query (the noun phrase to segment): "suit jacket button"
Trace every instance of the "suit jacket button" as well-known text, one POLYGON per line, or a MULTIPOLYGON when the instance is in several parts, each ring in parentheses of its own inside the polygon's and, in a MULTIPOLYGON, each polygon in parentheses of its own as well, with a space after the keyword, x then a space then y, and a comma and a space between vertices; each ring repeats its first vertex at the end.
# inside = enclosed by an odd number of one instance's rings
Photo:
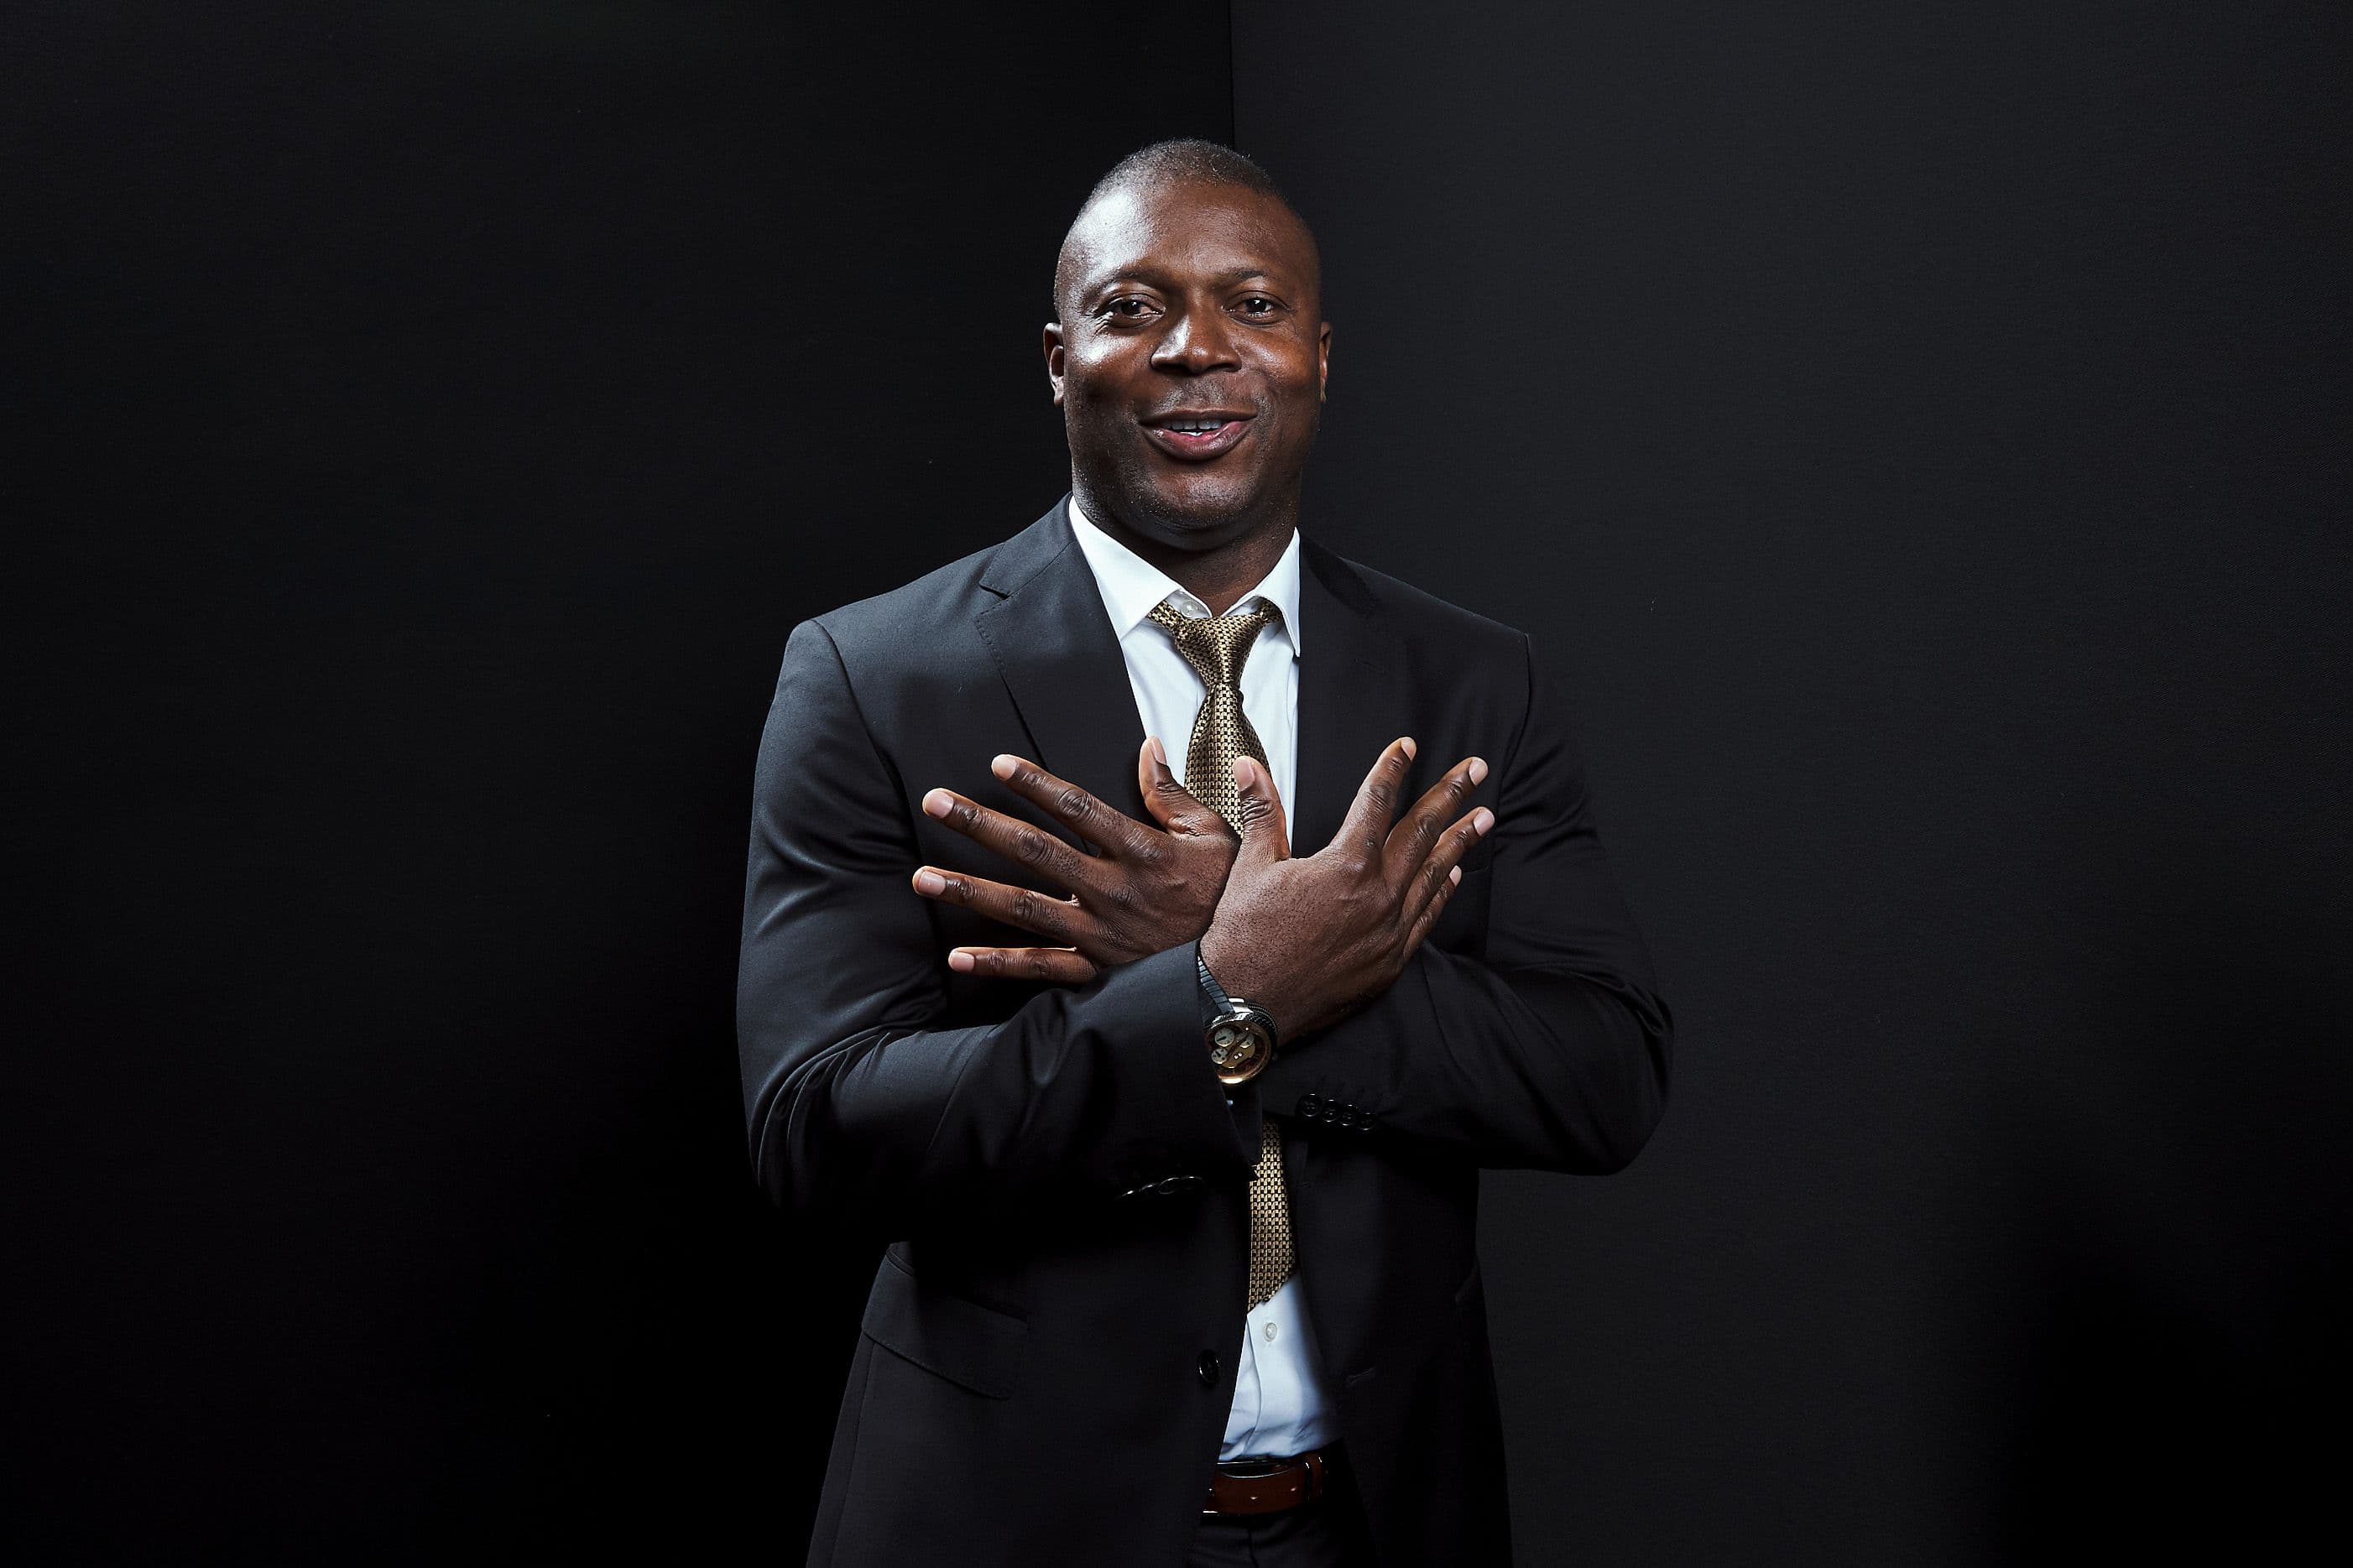
POLYGON ((1219 1358, 1215 1352, 1205 1351, 1200 1356, 1198 1369, 1199 1380, 1205 1388, 1213 1388, 1218 1384, 1220 1367, 1219 1358))
POLYGON ((1301 1118, 1313 1121, 1318 1118, 1323 1109, 1324 1103, 1318 1096, 1311 1093, 1303 1097, 1299 1102, 1298 1112, 1301 1118))

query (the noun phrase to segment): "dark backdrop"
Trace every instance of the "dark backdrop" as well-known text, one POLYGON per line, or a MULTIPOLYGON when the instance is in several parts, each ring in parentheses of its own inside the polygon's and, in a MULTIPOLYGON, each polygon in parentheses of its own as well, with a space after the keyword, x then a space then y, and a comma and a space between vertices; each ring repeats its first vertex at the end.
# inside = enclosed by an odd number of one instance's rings
POLYGON ((2348 13, 2314 5, 1237 5, 1237 131, 1293 184, 1328 254, 1335 388, 1310 508, 1322 536, 1440 593, 1547 637, 1580 693, 1602 831, 1658 958, 1679 1026, 1673 1103, 1642 1160, 1609 1182, 1491 1177, 1483 1237, 1521 1539, 1535 1563, 1970 1563, 2260 1537, 2321 1508, 2347 1458, 2353 901, 2348 413, 2348 13))
POLYGON ((865 1278, 854 1249, 770 1221, 744 1181, 729 1010, 751 754, 786 629, 1019 527, 1060 491, 1062 452, 1037 359, 1053 244, 1093 174, 1152 136, 1238 133, 1293 188, 1327 247, 1336 374, 1308 525, 1337 547, 1539 634, 1580 695, 1603 824, 1682 1025, 1675 1102, 1651 1151, 1613 1181, 1493 1177, 1485 1247, 1526 1562, 1968 1561, 2277 1525, 2341 1476, 2348 1182, 2347 618, 2345 15, 2326 7, 1845 8, 1260 5, 1125 16, 1071 4, 857 20, 843 9, 542 3, 343 7, 19 6, 7 21, 9 426, 32 453, 0 474, 14 539, 10 826, 25 844, 12 964, 26 1136, 8 1140, 10 1531, 41 1559, 397 1560, 458 1542, 526 1559, 596 1545, 705 1554, 747 1531, 797 1559, 865 1278))
POLYGON ((1144 140, 1231 132, 1224 9, 1137 50, 1093 7, 1038 3, 861 17, 859 6, 449 2, 370 6, 64 5, 9 16, 0 103, 10 308, 34 341, 8 391, 36 465, 7 473, 37 683, 9 741, 17 816, 56 867, 23 929, 43 1147, 11 1189, 10 1260, 38 1286, 28 1328, 7 1332, 9 1533, 37 1560, 416 1561, 429 1545, 480 1545, 516 1561, 592 1545, 702 1562, 741 1534, 799 1561, 871 1260, 770 1222, 746 1175, 731 1011, 753 758, 786 634, 795 622, 1010 533, 1052 503, 1068 466, 1038 346, 1060 234, 1096 175, 1144 140))

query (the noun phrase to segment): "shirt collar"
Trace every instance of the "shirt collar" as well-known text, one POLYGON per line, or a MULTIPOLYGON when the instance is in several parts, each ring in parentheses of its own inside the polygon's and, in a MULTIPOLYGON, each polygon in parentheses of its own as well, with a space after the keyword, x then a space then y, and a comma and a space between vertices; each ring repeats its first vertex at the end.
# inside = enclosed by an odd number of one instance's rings
MULTIPOLYGON (((1173 595, 1184 614, 1208 615, 1206 604, 1087 519, 1073 494, 1068 501, 1068 512, 1075 536, 1094 578, 1115 633, 1123 638, 1145 621, 1154 607, 1173 595)), ((1294 527, 1281 558, 1264 578, 1235 603, 1238 608, 1257 597, 1278 610, 1294 658, 1302 651, 1299 609, 1300 589, 1300 535, 1294 527)))

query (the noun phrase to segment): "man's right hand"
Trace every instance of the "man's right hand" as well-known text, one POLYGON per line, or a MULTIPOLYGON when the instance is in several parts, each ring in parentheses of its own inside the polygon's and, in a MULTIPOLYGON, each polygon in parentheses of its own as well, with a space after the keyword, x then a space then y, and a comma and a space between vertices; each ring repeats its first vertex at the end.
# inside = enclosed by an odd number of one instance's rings
POLYGON ((1195 797, 1173 776, 1162 742, 1148 736, 1138 756, 1138 785, 1157 827, 1138 822, 1022 758, 1001 754, 991 770, 1012 789, 1100 850, 1084 856, 1050 833, 944 789, 930 790, 922 802, 925 812, 1015 863, 1027 865, 1070 889, 1071 896, 1060 900, 1018 887, 925 865, 913 875, 913 889, 924 897, 969 907, 997 921, 1060 940, 1065 946, 959 947, 948 955, 951 969, 987 976, 1084 984, 1100 970, 1194 942, 1206 929, 1236 849, 1236 836, 1216 811, 1195 797))
POLYGON ((1483 805, 1446 826, 1443 820, 1487 774, 1486 763, 1474 756, 1454 765, 1392 828, 1389 822, 1415 748, 1409 737, 1392 743, 1373 766, 1332 844, 1311 857, 1291 859, 1283 809, 1264 766, 1246 757, 1234 764, 1240 796, 1241 844, 1208 930, 1200 939, 1202 959, 1223 989, 1269 1011, 1282 1040, 1292 1040, 1338 1021, 1391 985, 1437 920, 1460 879, 1459 861, 1495 821, 1483 805))

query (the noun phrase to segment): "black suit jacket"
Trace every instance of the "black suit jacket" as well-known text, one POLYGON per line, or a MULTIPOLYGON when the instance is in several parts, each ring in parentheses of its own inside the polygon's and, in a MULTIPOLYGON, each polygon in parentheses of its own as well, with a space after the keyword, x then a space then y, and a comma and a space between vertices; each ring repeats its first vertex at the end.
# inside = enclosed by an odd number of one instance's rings
POLYGON ((1498 815, 1429 940, 1388 993, 1329 1031, 1291 1043, 1230 1109, 1206 1060, 1192 944, 1109 971, 1076 990, 969 978, 946 968, 953 945, 1037 940, 910 890, 923 861, 1046 887, 923 815, 923 793, 944 784, 1007 812, 1035 816, 987 771, 992 755, 1018 751, 1143 820, 1134 762, 1143 727, 1096 585, 1061 505, 1015 537, 894 591, 801 624, 790 636, 759 759, 737 999, 741 1058, 755 1173, 775 1202, 887 1237, 839 1416, 810 1563, 1177 1565, 1185 1555, 1229 1414, 1244 1312, 1248 1184, 1262 1112, 1282 1120, 1298 1277, 1384 1563, 1500 1563, 1510 1555, 1501 1432, 1474 1237, 1481 1166, 1609 1173, 1633 1158, 1662 1110, 1671 1024, 1595 837, 1570 732, 1521 635, 1303 542, 1294 854, 1324 847, 1380 749, 1401 734, 1419 742, 1409 801, 1464 754, 1491 762, 1476 797, 1498 815))

